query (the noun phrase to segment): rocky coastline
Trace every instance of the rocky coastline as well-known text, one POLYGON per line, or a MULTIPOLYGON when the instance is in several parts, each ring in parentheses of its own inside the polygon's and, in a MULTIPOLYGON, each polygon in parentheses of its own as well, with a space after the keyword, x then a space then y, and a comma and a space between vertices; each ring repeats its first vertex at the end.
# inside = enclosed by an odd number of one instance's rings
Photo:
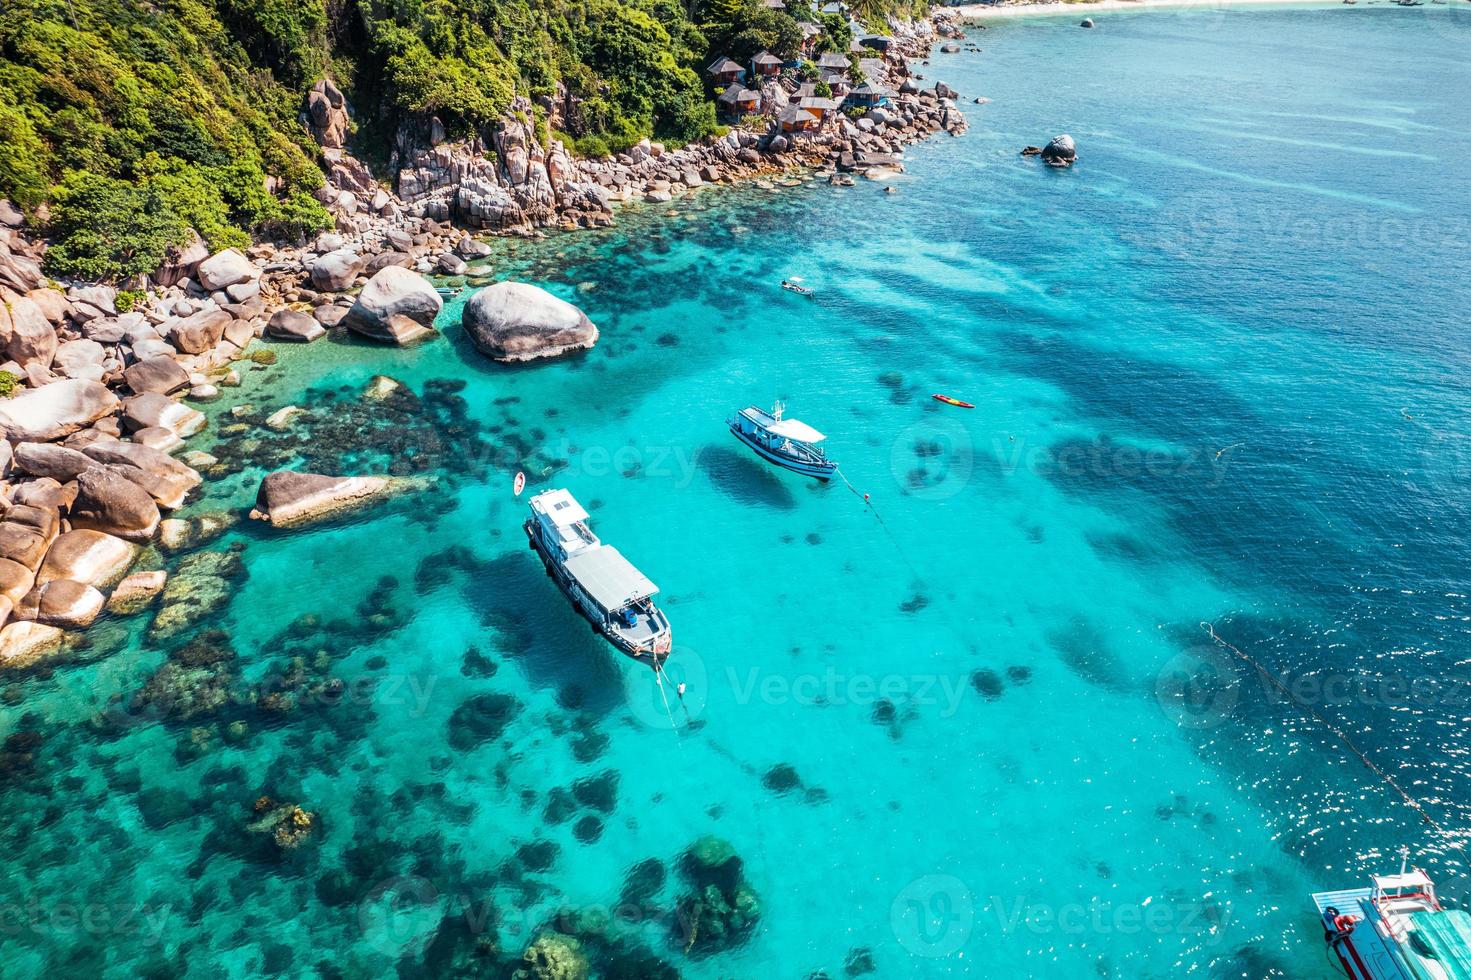
MULTIPOLYGON (((53 281, 43 273, 46 243, 28 231, 26 215, 0 200, 0 373, 13 390, 0 406, 0 674, 28 669, 63 654, 103 615, 135 615, 158 606, 149 636, 163 640, 201 623, 226 595, 235 553, 190 553, 169 573, 160 555, 186 551, 218 535, 246 513, 174 517, 222 467, 214 457, 186 444, 208 424, 200 407, 242 381, 240 372, 275 360, 262 343, 311 343, 337 330, 400 347, 429 338, 444 299, 427 276, 461 277, 473 287, 491 282, 482 261, 492 249, 473 234, 519 234, 610 225, 618 204, 667 201, 700 188, 810 168, 838 183, 901 172, 903 147, 942 131, 957 135, 966 128, 953 91, 941 81, 923 89, 908 65, 943 37, 963 37, 955 20, 943 11, 930 21, 894 25, 894 39, 882 63, 864 63, 893 94, 887 105, 852 114, 832 113, 813 132, 785 133, 776 119, 798 88, 789 78, 766 84, 767 116, 721 136, 673 150, 647 140, 612 158, 576 160, 556 138, 539 143, 524 112, 514 112, 482 137, 448 144, 435 120, 398 134, 391 191, 347 150, 352 123, 346 101, 331 82, 318 82, 308 94, 302 120, 321 144, 328 174, 319 194, 337 225, 308 242, 267 242, 211 253, 201 240, 173 249, 154 274, 119 284, 53 281)), ((516 362, 585 348, 596 342, 597 330, 577 308, 522 284, 508 284, 475 310, 475 346, 489 358, 516 362)), ((294 529, 391 496, 409 486, 400 478, 278 471, 266 474, 250 517, 273 528, 294 529)), ((275 430, 291 423, 278 412, 262 424, 275 430)))

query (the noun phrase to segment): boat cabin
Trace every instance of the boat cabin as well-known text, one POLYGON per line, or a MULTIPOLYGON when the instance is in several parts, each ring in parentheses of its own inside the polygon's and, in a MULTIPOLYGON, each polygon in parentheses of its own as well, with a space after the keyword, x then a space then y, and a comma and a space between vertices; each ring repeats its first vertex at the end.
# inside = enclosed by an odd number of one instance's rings
POLYGON ((787 133, 807 132, 817 128, 821 117, 798 106, 790 106, 781 112, 778 119, 782 132, 787 133))
POLYGON ((744 75, 744 70, 740 64, 727 57, 720 57, 705 70, 712 76, 716 86, 724 87, 736 82, 744 75))
POLYGON ((716 99, 722 109, 732 116, 738 118, 744 115, 760 111, 761 95, 759 91, 746 88, 737 82, 728 88, 716 99))
POLYGON ((543 541, 555 546, 558 552, 556 557, 564 559, 600 545, 599 539, 591 531, 587 524, 588 514, 564 488, 545 492, 534 497, 530 502, 531 510, 541 529, 543 541))
POLYGON ((783 65, 783 60, 764 50, 752 58, 751 65, 752 74, 757 77, 772 77, 779 74, 783 65))

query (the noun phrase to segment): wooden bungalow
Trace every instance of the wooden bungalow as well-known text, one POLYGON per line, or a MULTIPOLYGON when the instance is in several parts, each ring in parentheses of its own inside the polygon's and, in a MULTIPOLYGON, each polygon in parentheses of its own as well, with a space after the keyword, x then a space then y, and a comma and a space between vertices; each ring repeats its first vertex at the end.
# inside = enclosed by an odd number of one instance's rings
POLYGON ((836 52, 828 52, 820 55, 817 60, 817 65, 820 70, 827 71, 839 71, 846 73, 850 67, 849 58, 844 54, 836 52))
POLYGON ((820 13, 826 15, 844 15, 847 11, 847 5, 839 0, 833 0, 833 2, 826 3, 819 8, 820 13))
POLYGON ((705 70, 713 77, 714 84, 722 88, 739 81, 744 74, 744 70, 740 64, 727 57, 720 57, 705 70))
POLYGON ((835 97, 841 98, 849 89, 851 84, 846 72, 832 71, 822 71, 820 80, 827 84, 835 97))
POLYGON ((760 78, 767 77, 773 77, 779 74, 783 65, 783 61, 768 51, 763 50, 752 58, 751 69, 753 76, 760 78))
POLYGON ((870 82, 864 82, 847 93, 845 101, 850 104, 862 107, 872 107, 882 105, 887 101, 889 94, 887 90, 870 82))
POLYGON ((821 37, 823 30, 819 25, 808 22, 798 22, 804 36, 800 46, 800 52, 805 55, 811 55, 819 38, 821 37))
POLYGON ((807 132, 816 128, 820 121, 819 117, 809 111, 797 106, 789 106, 779 114, 778 119, 781 129, 785 133, 807 132))
POLYGON ((759 91, 749 89, 738 83, 734 83, 717 97, 717 104, 731 116, 737 119, 745 115, 760 111, 761 95, 759 91))
POLYGON ((797 102, 798 107, 817 117, 820 122, 830 113, 838 110, 838 103, 832 99, 814 95, 800 96, 797 102))
POLYGON ((778 10, 786 10, 786 5, 784 0, 761 0, 761 6, 767 9, 778 10))
POLYGON ((882 35, 869 35, 859 39, 860 45, 864 47, 883 54, 886 54, 893 42, 893 37, 882 35))

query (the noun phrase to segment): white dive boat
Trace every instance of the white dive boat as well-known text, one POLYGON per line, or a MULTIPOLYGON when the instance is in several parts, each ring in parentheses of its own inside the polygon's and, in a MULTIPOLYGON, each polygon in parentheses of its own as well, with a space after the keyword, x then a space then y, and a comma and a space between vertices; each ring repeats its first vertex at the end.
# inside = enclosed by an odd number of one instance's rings
POLYGON ((783 403, 777 402, 770 413, 753 406, 743 409, 726 421, 734 435, 764 459, 795 472, 825 480, 830 479, 838 465, 827 458, 818 444, 827 438, 821 433, 797 419, 783 419, 783 403))
POLYGON ((601 634, 621 652, 659 670, 672 648, 672 634, 669 622, 651 599, 659 589, 613 547, 601 543, 587 525, 588 515, 565 488, 541 492, 530 499, 531 516, 523 526, 532 548, 541 558, 548 573, 576 607, 591 623, 593 631, 601 634))
POLYGON ((1313 899, 1321 916, 1325 944, 1343 975, 1353 980, 1471 980, 1471 912, 1443 909, 1430 878, 1418 868, 1407 868, 1403 858, 1399 874, 1371 877, 1369 886, 1314 894, 1313 899))

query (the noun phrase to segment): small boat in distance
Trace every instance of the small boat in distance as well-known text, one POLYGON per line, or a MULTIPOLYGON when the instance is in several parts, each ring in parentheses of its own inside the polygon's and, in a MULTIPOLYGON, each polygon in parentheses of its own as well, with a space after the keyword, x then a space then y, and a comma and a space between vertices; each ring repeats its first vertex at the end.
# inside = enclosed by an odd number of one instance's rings
POLYGON ((1471 975, 1471 912, 1443 909, 1430 878, 1420 869, 1407 867, 1408 848, 1403 848, 1401 870, 1397 875, 1371 876, 1369 886, 1314 894, 1312 898, 1320 914, 1326 947, 1349 980, 1457 980, 1471 975))
POLYGON ((811 296, 814 292, 809 288, 801 285, 802 279, 799 277, 792 277, 782 281, 781 286, 784 290, 792 291, 801 295, 811 296))
POLYGON ((778 401, 770 413, 753 406, 741 410, 726 421, 734 435, 764 459, 795 472, 825 480, 830 479, 838 465, 827 458, 818 444, 827 437, 799 420, 783 418, 784 405, 778 401))
POLYGON ((587 525, 588 515, 566 489, 554 489, 530 497, 531 517, 522 525, 532 548, 542 560, 548 573, 580 613, 589 620, 593 631, 605 637, 619 651, 660 671, 672 648, 672 631, 666 616, 651 600, 659 589, 611 546, 603 544, 587 525))
POLYGON ((461 286, 436 286, 434 291, 442 298, 447 299, 451 299, 455 297, 465 288, 461 286))
POLYGON ((932 399, 961 408, 972 409, 975 407, 972 403, 965 402, 943 394, 932 394, 932 399))

